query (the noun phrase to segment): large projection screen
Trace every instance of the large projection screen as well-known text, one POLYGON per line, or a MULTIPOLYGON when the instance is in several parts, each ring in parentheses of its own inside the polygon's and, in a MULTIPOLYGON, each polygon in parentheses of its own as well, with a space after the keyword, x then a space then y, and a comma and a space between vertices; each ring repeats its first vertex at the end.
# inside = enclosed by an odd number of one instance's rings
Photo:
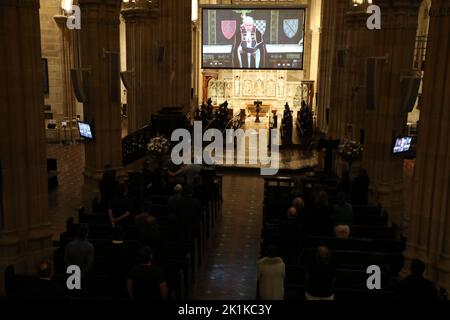
POLYGON ((202 12, 202 68, 207 69, 276 69, 303 70, 305 20, 306 8, 245 8, 203 7, 202 12))

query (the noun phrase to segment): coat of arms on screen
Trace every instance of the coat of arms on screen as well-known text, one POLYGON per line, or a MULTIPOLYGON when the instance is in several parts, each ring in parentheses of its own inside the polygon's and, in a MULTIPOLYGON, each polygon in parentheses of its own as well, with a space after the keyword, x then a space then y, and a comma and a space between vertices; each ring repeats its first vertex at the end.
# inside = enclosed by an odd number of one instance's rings
POLYGON ((297 34, 299 27, 299 20, 297 19, 285 19, 283 23, 283 27, 285 35, 289 38, 292 39, 297 34))
POLYGON ((258 31, 260 31, 262 35, 264 35, 266 30, 266 25, 267 25, 265 20, 256 20, 255 24, 258 31))
POLYGON ((230 40, 235 35, 237 27, 237 22, 234 20, 225 20, 221 22, 221 26, 222 32, 226 39, 230 40))

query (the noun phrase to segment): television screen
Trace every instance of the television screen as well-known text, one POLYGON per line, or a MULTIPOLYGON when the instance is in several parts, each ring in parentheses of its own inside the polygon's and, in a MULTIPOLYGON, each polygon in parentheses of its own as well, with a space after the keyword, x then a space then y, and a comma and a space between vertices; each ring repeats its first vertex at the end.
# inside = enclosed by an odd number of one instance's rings
POLYGON ((264 8, 247 8, 243 9, 233 8, 203 8, 202 40, 202 68, 207 69, 284 69, 303 70, 305 21, 306 9, 302 8, 288 8, 284 9, 264 8))
POLYGON ((94 140, 94 134, 91 125, 85 122, 78 121, 78 125, 80 136, 81 137, 88 140, 94 140))
POLYGON ((393 149, 393 154, 398 154, 407 153, 411 151, 412 151, 412 149, 413 137, 407 136, 403 137, 400 137, 396 139, 393 149))

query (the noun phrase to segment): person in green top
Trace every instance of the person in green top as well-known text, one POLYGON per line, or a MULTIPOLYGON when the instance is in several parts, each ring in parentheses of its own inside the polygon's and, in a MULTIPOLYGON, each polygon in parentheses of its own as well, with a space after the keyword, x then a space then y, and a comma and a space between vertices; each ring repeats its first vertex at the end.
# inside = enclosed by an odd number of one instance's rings
POLYGON ((345 193, 341 192, 336 195, 336 203, 334 206, 334 218, 335 234, 337 238, 348 238, 350 235, 350 229, 352 225, 353 221, 353 212, 352 205, 346 202, 346 198, 345 193))

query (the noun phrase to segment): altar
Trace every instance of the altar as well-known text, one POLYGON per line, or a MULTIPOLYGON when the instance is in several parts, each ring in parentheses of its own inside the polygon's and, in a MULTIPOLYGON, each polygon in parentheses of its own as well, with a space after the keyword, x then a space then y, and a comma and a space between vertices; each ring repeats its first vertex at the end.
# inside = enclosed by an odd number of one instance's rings
MULTIPOLYGON (((260 107, 259 116, 262 117, 267 117, 271 110, 271 105, 269 104, 262 104, 260 107)), ((247 116, 256 117, 256 106, 253 104, 247 104, 246 108, 246 112, 247 116)))
POLYGON ((290 104, 292 110, 300 110, 302 100, 304 100, 309 104, 313 102, 314 92, 314 87, 311 81, 303 80, 303 71, 273 70, 218 70, 212 75, 210 70, 203 74, 204 79, 203 84, 203 101, 210 97, 214 105, 218 105, 227 100, 230 108, 235 116, 240 114, 241 110, 245 110, 247 116, 255 116, 256 112, 254 104, 255 99, 263 102, 260 113, 260 117, 271 117, 273 111, 277 111, 278 114, 282 114, 286 103, 290 104))

